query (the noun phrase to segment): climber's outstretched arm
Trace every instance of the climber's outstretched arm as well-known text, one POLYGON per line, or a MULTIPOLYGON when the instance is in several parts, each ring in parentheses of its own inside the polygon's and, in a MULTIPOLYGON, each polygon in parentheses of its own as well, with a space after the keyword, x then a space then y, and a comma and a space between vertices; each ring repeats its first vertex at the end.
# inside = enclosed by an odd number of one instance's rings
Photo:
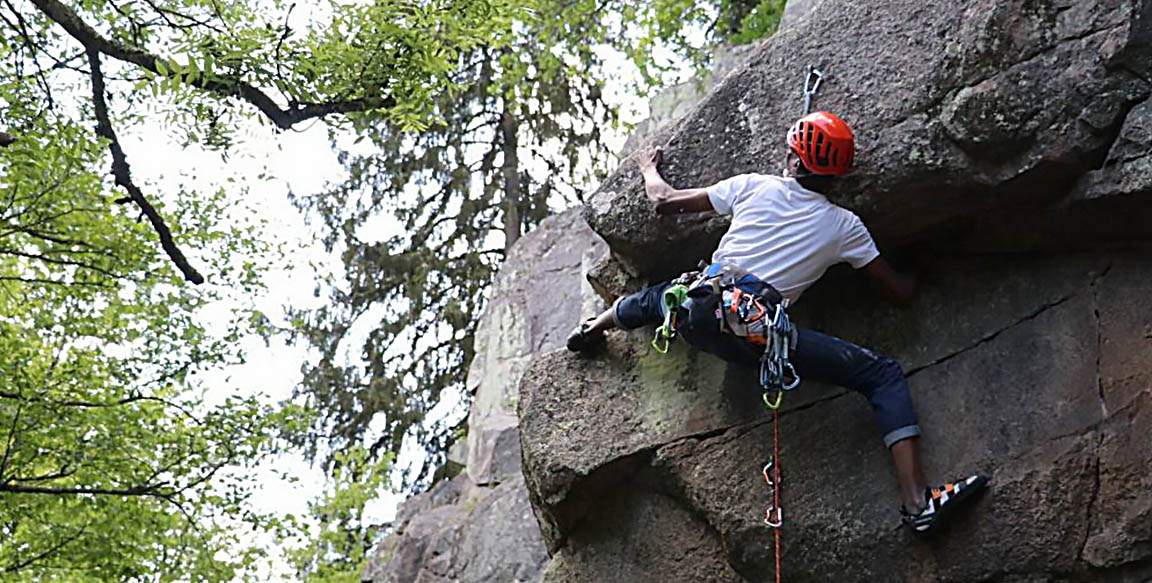
POLYGON ((917 286, 915 277, 897 272, 883 257, 878 257, 862 268, 872 279, 885 295, 900 305, 906 305, 910 304, 915 295, 917 286))
POLYGON ((656 212, 660 214, 670 214, 688 212, 700 212, 714 210, 708 196, 706 189, 701 188, 687 189, 675 189, 666 182, 660 174, 657 167, 662 155, 662 150, 655 147, 639 155, 637 161, 645 181, 645 192, 650 201, 654 203, 656 212))

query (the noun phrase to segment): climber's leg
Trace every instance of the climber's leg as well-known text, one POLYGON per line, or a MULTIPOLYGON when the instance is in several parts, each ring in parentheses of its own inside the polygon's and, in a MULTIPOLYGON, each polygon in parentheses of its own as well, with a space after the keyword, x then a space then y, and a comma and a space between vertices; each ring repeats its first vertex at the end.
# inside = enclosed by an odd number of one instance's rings
POLYGON ((792 356, 792 362, 801 378, 845 387, 861 393, 867 398, 881 427, 886 445, 892 454, 903 501, 907 508, 917 510, 924 505, 923 494, 926 484, 922 473, 918 446, 919 424, 902 369, 896 361, 835 337, 810 330, 799 329, 797 345, 792 356))
POLYGON ((567 342, 567 349, 574 352, 588 352, 603 341, 603 332, 615 328, 632 329, 661 323, 664 318, 662 294, 669 284, 665 282, 641 290, 635 293, 617 299, 613 306, 599 315, 580 324, 569 336, 567 342))
POLYGON ((800 329, 791 361, 803 379, 841 386, 859 392, 867 398, 883 431, 885 445, 890 448, 900 441, 920 435, 918 421, 903 371, 896 361, 835 337, 810 330, 800 329))
POLYGON ((901 512, 904 523, 917 532, 927 532, 943 516, 986 485, 986 478, 974 475, 964 479, 943 484, 935 488, 928 488, 923 475, 919 446, 920 428, 910 396, 907 381, 899 364, 889 357, 882 356, 843 340, 814 331, 800 329, 792 361, 801 377, 805 379, 842 386, 859 392, 867 398, 884 433, 884 440, 892 456, 903 502, 901 512))
POLYGON ((921 462, 919 446, 919 436, 915 436, 904 439, 892 444, 889 449, 893 459, 896 474, 901 492, 903 507, 915 512, 921 510, 924 504, 923 494, 926 482, 923 473, 921 462))

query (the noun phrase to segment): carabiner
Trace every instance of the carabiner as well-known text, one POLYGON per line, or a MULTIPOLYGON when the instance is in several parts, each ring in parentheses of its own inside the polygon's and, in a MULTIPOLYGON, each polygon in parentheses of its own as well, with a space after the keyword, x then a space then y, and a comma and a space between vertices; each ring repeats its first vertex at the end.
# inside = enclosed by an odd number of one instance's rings
POLYGON ((778 409, 782 401, 783 391, 776 390, 778 391, 765 391, 762 395, 763 400, 765 404, 769 409, 774 410, 778 409), (776 396, 774 402, 770 400, 769 393, 775 392, 776 396))
POLYGON ((656 351, 662 354, 667 354, 670 344, 671 337, 664 326, 660 326, 656 331, 655 335, 651 344, 656 351), (663 342, 661 346, 661 341, 663 342))
POLYGON ((783 524, 782 509, 777 507, 769 507, 766 512, 764 523, 771 528, 777 529, 782 527, 783 524))
POLYGON ((811 97, 817 93, 824 77, 824 73, 810 65, 806 67, 806 74, 804 86, 804 108, 803 115, 807 115, 810 110, 811 97))

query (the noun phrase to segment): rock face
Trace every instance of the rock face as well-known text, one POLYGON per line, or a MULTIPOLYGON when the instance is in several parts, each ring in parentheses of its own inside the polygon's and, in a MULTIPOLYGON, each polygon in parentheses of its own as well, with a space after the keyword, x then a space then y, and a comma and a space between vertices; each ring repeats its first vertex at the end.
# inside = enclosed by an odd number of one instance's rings
POLYGON ((742 65, 745 58, 755 50, 756 43, 741 45, 721 45, 714 51, 711 71, 702 78, 691 80, 664 88, 649 100, 649 117, 638 124, 623 146, 620 155, 625 156, 631 154, 653 135, 689 114, 693 109, 711 90, 727 76, 742 65))
MULTIPOLYGON (((836 274, 810 291, 796 317, 802 324, 834 333, 898 357, 907 370, 923 426, 927 472, 938 479, 976 470, 994 477, 990 495, 933 541, 916 540, 899 527, 896 490, 888 456, 864 399, 836 388, 806 385, 786 399, 781 428, 786 510, 784 580, 793 581, 1141 581, 1152 575, 1152 500, 1132 493, 1152 486, 1147 470, 1152 466, 1152 367, 1152 252, 939 256, 913 309, 891 309, 869 295, 850 274, 836 274)), ((667 356, 652 352, 645 332, 614 335, 605 354, 589 361, 558 352, 539 357, 523 379, 521 405, 525 474, 555 563, 550 581, 694 581, 711 579, 673 575, 678 564, 719 565, 739 575, 717 575, 715 580, 768 581, 773 574, 772 533, 761 524, 767 495, 758 473, 768 457, 772 438, 765 408, 759 403, 754 373, 682 347, 667 356), (665 532, 676 532, 687 549, 658 542, 665 532), (665 549, 647 554, 622 548, 665 549)))
MULTIPOLYGON (((701 186, 741 172, 775 170, 784 131, 798 113, 802 66, 817 63, 832 74, 815 105, 842 113, 857 130, 859 168, 833 199, 861 215, 890 255, 920 277, 921 291, 912 308, 900 309, 884 304, 852 270, 835 268, 792 310, 795 321, 894 356, 906 369, 922 423, 926 473, 936 481, 978 471, 993 477, 989 493, 932 539, 916 539, 899 526, 897 490, 888 455, 864 399, 838 388, 806 384, 786 397, 781 420, 785 520, 783 581, 844 582, 1148 583, 1152 576, 1152 383, 1152 27, 1152 2, 1127 0, 1000 0, 861 3, 824 0, 762 45, 684 120, 656 138, 666 147, 664 173, 676 187, 701 186)), ((768 494, 759 475, 771 448, 771 426, 752 372, 679 345, 666 356, 649 348, 651 330, 610 333, 606 349, 586 359, 559 350, 536 357, 522 376, 519 407, 524 477, 551 559, 543 579, 549 583, 606 582, 773 581, 772 532, 762 524, 768 494)), ((668 276, 708 255, 728 223, 709 216, 656 217, 645 201, 635 166, 624 166, 590 198, 584 216, 608 242, 616 262, 596 267, 597 289, 610 296, 649 278, 668 276)))
MULTIPOLYGON (((960 2, 906 0, 878 3, 824 0, 763 44, 683 121, 655 138, 666 150, 663 173, 675 187, 703 186, 742 172, 777 172, 784 157, 783 135, 801 111, 804 66, 817 65, 830 74, 812 106, 837 112, 853 126, 857 140, 857 169, 833 199, 859 213, 882 242, 905 245, 934 237, 946 230, 1020 215, 1020 208, 1042 209, 1065 196, 1085 171, 1101 169, 1129 112, 1148 97, 1152 66, 1149 45, 1152 23, 1147 1, 1131 0, 987 0, 960 2)), ((635 165, 626 164, 591 197, 584 213, 590 225, 607 240, 614 254, 643 279, 678 273, 709 253, 726 227, 724 219, 695 216, 652 220, 635 165)), ((1094 190, 1094 200, 1106 199, 1119 174, 1138 172, 1137 159, 1119 162, 1094 190)), ((1051 246, 1089 245, 1094 241, 1054 238, 1051 246)), ((1149 230, 1132 225, 1123 237, 1147 239, 1149 230)), ((1047 221, 1061 224, 1068 216, 1057 213, 1047 221)))
POLYGON ((604 244, 587 226, 576 209, 551 217, 516 243, 501 270, 475 337, 477 354, 468 375, 467 386, 475 395, 469 421, 470 430, 466 443, 465 472, 402 504, 394 521, 395 529, 380 545, 361 579, 377 583, 502 583, 539 581, 548 556, 531 508, 520 468, 520 440, 516 416, 519 379, 533 356, 560 348, 574 324, 602 307, 585 278, 591 261, 607 253, 604 244))

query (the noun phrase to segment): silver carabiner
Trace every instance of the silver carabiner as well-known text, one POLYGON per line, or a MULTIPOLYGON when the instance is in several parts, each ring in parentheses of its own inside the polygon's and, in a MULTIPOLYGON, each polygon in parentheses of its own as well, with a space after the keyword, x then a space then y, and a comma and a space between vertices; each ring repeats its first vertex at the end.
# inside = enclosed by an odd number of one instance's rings
POLYGON ((811 97, 817 93, 824 77, 824 73, 810 65, 806 67, 806 75, 804 85, 804 110, 802 115, 807 115, 810 110, 811 97))
POLYGON ((791 391, 800 385, 801 379, 795 370, 794 366, 789 362, 785 361, 785 366, 786 372, 782 376, 782 380, 786 378, 790 375, 793 380, 787 384, 782 383, 781 391, 791 391))
POLYGON ((768 527, 776 529, 781 528, 783 524, 782 509, 777 507, 771 507, 766 510, 764 522, 768 527))

